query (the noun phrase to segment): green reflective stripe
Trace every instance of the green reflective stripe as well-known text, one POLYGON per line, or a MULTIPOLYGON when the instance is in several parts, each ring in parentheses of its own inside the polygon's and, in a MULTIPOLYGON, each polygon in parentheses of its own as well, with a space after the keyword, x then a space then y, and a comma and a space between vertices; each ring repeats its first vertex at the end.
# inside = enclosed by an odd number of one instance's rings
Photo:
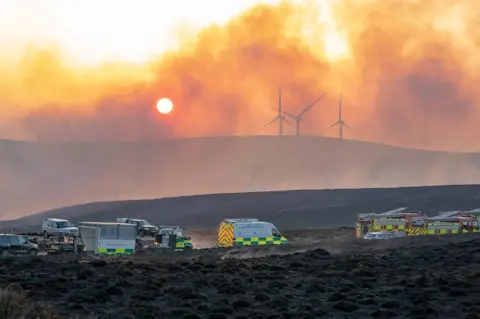
POLYGON ((192 242, 191 240, 177 239, 176 246, 176 248, 180 249, 183 248, 192 248, 193 246, 192 242))
POLYGON ((235 238, 235 246, 265 245, 280 245, 285 244, 287 243, 287 239, 283 237, 278 237, 256 238, 251 238, 248 237, 244 238, 235 238))
POLYGON ((117 255, 128 254, 132 254, 134 253, 134 249, 116 248, 99 248, 97 252, 98 254, 103 255, 117 255))

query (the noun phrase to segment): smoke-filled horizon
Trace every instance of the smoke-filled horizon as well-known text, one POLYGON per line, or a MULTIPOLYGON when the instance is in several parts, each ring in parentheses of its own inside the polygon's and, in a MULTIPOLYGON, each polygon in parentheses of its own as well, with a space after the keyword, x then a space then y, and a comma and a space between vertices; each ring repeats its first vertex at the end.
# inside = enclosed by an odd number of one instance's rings
MULTIPOLYGON (((477 1, 462 1, 454 4, 430 0, 402 1, 368 1, 346 0, 342 1, 288 1, 270 4, 249 4, 249 8, 239 6, 215 24, 204 23, 198 32, 187 27, 170 30, 176 44, 134 63, 103 60, 101 64, 77 64, 60 42, 47 49, 32 44, 15 56, 18 63, 11 63, 12 53, 0 57, 0 66, 4 71, 0 77, 0 110, 1 118, 0 137, 35 140, 86 141, 129 141, 184 137, 255 134, 278 134, 278 123, 262 127, 276 116, 278 88, 281 84, 284 110, 295 115, 325 92, 325 97, 305 115, 301 125, 302 135, 338 136, 338 128, 325 129, 337 120, 339 97, 343 92, 343 119, 353 130, 344 129, 344 137, 416 148, 473 151, 480 149, 480 142, 475 137, 479 133, 480 107, 476 102, 480 94, 476 89, 480 77, 476 71, 479 65, 480 18, 474 15, 480 7, 477 1), (166 116, 155 111, 155 102, 162 97, 169 97, 174 103, 174 111, 166 116)), ((143 34, 154 34, 157 26, 152 23, 133 28, 142 14, 131 11, 131 37, 141 38, 143 34)), ((119 19, 114 10, 107 17, 97 13, 98 21, 108 24, 110 19, 119 19)), ((135 54, 143 44, 140 40, 135 43, 123 43, 135 54)), ((295 126, 284 125, 284 134, 295 134, 295 126)), ((4 48, 15 35, 12 30, 11 38, 1 37, 4 48)), ((95 24, 84 19, 91 32, 95 31, 95 24)), ((112 31, 116 38, 121 38, 121 32, 112 31)))

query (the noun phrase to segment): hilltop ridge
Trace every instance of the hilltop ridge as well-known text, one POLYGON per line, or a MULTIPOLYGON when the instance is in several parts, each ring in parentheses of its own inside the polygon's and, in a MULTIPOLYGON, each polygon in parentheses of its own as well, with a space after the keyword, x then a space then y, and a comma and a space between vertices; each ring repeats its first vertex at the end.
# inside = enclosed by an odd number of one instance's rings
POLYGON ((479 154, 414 150, 378 144, 320 137, 272 136, 252 136, 248 137, 217 137, 138 142, 67 143, 63 142, 28 142, 0 140, 0 187, 1 219, 11 219, 59 207, 91 202, 183 196, 201 194, 312 189, 382 187, 454 184, 474 184, 480 180, 479 154))

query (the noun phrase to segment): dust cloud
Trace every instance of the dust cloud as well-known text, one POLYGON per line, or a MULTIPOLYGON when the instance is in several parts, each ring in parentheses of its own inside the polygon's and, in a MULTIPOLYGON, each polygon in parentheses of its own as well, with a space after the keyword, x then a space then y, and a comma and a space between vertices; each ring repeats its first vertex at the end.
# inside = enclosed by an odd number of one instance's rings
MULTIPOLYGON (((117 63, 89 69, 72 66, 59 48, 40 50, 30 47, 15 66, 6 66, 0 84, 0 100, 4 114, 8 115, 1 132, 3 137, 37 140, 89 141, 110 140, 146 140, 176 137, 215 135, 276 134, 277 127, 262 127, 276 115, 269 107, 276 107, 278 86, 282 84, 284 109, 295 114, 326 91, 327 96, 305 116, 302 126, 303 134, 337 136, 337 129, 324 130, 337 120, 339 94, 343 91, 344 119, 354 130, 348 131, 349 138, 420 148, 459 150, 477 150, 480 143, 470 137, 480 132, 475 124, 480 118, 476 89, 479 79, 475 71, 480 63, 480 58, 474 54, 478 48, 480 37, 479 18, 474 15, 480 5, 477 1, 463 1, 453 5, 436 1, 346 1, 332 3, 332 18, 348 46, 347 56, 334 60, 329 58, 323 48, 330 31, 316 20, 323 9, 314 2, 283 2, 278 5, 257 5, 223 25, 215 25, 204 29, 193 37, 179 32, 180 47, 142 65, 132 65, 117 63), (162 96, 169 96, 175 103, 175 112, 167 117, 156 114, 154 107, 155 101, 162 96)), ((288 133, 294 134, 294 127, 287 126, 288 133)))

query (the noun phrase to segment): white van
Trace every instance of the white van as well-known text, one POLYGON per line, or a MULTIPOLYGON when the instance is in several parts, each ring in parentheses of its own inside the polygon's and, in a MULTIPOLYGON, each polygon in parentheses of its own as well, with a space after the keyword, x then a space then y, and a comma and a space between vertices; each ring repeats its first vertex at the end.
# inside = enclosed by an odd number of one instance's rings
POLYGON ((42 221, 41 227, 41 231, 45 239, 51 236, 70 235, 68 234, 74 235, 78 234, 78 228, 73 225, 70 221, 64 219, 52 218, 47 218, 42 221))
POLYGON ((281 235, 281 234, 272 223, 260 221, 255 218, 247 218, 245 219, 225 219, 220 225, 218 233, 218 241, 217 246, 220 247, 240 246, 259 245, 283 245, 287 243, 287 239, 281 235))
POLYGON ((103 255, 117 255, 132 254, 135 252, 136 244, 136 227, 132 224, 107 222, 79 222, 79 233, 85 246, 85 252, 103 255))

